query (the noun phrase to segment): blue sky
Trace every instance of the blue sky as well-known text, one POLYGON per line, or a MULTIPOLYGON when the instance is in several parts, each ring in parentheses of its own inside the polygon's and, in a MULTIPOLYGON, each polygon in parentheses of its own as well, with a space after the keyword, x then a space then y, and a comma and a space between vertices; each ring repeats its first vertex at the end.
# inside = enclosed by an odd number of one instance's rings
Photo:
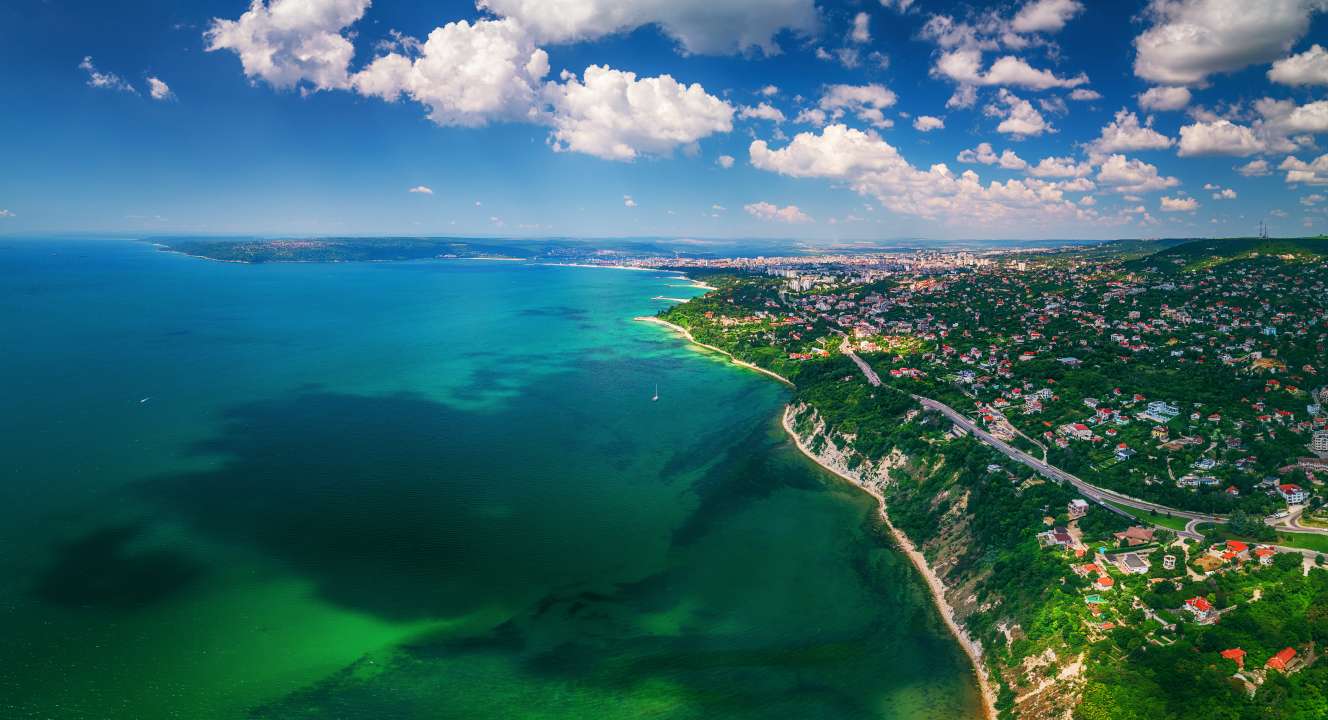
POLYGON ((298 0, 106 3, 20 0, 0 6, 0 69, 8 101, 0 119, 0 234, 55 232, 745 237, 863 240, 910 238, 1091 238, 1251 234, 1262 219, 1276 235, 1320 234, 1328 223, 1328 50, 1328 3, 1323 0, 1029 0, 996 5, 924 0, 494 0, 422 3, 399 0, 298 0))

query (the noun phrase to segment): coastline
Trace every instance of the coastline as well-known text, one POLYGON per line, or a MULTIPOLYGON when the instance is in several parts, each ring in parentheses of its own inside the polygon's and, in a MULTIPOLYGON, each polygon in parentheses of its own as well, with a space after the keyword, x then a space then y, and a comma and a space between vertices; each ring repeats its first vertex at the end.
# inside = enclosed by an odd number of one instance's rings
POLYGON ((945 585, 931 568, 925 557, 905 534, 894 526, 889 519, 885 498, 880 491, 848 472, 835 467, 824 461, 807 446, 792 425, 793 405, 786 405, 781 420, 781 424, 786 433, 803 455, 823 469, 846 481, 874 498, 878 505, 878 515, 900 548, 925 580, 934 605, 953 637, 957 640, 970 660, 978 684, 983 706, 983 714, 986 720, 995 720, 997 713, 995 706, 996 694, 991 685, 988 673, 981 660, 983 651, 980 643, 972 639, 955 618, 955 611, 945 597, 945 585))
POLYGON ((775 379, 791 387, 795 387, 794 383, 788 379, 774 372, 734 357, 731 353, 715 346, 697 341, 688 330, 680 326, 657 317, 649 316, 634 317, 635 321, 651 323, 663 326, 680 334, 691 343, 698 346, 721 354, 728 357, 733 363, 742 367, 762 373, 775 379))
MULTIPOLYGON (((948 630, 960 645, 969 659, 977 681, 984 720, 995 720, 997 713, 995 706, 997 698, 986 669, 981 660, 983 652, 980 643, 972 639, 955 618, 955 611, 945 597, 945 585, 931 568, 925 557, 905 534, 897 529, 890 521, 884 496, 880 492, 849 472, 833 467, 810 450, 792 426, 792 405, 786 405, 781 418, 781 426, 800 452, 821 468, 850 483, 875 499, 878 505, 878 515, 900 548, 926 582, 928 593, 948 630)), ((723 349, 697 341, 687 329, 657 317, 642 316, 633 319, 662 326, 678 333, 691 343, 726 356, 735 364, 763 373, 791 387, 796 387, 793 382, 774 372, 740 360, 723 349)))

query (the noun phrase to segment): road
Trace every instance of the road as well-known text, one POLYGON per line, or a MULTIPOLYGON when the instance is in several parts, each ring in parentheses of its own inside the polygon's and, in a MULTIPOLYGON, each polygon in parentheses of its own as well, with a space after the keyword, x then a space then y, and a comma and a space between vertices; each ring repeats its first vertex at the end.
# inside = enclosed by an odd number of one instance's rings
MULTIPOLYGON (((1202 535, 1194 531, 1194 527, 1201 522, 1224 523, 1225 519, 1219 516, 1180 510, 1141 500, 1093 485, 1076 476, 1028 454, 993 436, 957 410, 941 402, 919 395, 911 396, 924 407, 942 413, 956 425, 968 431, 975 437, 1008 457, 1029 467, 1044 477, 1073 486, 1087 498, 1101 504, 1108 500, 1121 505, 1146 512, 1153 512, 1189 520, 1185 530, 1178 533, 1181 537, 1201 539, 1202 535)), ((882 384, 879 375, 862 359, 848 347, 847 340, 841 350, 861 369, 868 382, 874 387, 882 384)))

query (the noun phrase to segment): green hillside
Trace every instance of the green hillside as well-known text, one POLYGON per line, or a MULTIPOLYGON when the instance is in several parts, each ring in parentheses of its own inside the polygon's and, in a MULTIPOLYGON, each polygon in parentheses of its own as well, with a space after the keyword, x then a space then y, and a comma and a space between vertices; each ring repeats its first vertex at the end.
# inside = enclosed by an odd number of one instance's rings
POLYGON ((1328 238, 1322 236, 1313 238, 1242 238, 1197 240, 1162 250, 1132 263, 1135 269, 1151 267, 1164 271, 1198 271, 1224 264, 1238 261, 1274 259, 1285 262, 1309 262, 1328 256, 1328 238))

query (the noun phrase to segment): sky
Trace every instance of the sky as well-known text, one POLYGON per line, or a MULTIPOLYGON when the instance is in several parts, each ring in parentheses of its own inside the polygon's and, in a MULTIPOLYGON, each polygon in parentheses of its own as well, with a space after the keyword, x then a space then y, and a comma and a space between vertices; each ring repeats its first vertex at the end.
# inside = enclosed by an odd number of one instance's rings
POLYGON ((146 0, 124 3, 13 0, 0 5, 0 234, 87 233, 762 238, 843 241, 910 239, 1068 239, 1252 235, 1262 220, 1278 236, 1322 234, 1328 219, 1328 0, 1018 0, 998 4, 928 0, 489 0, 421 3, 404 0, 146 0))

